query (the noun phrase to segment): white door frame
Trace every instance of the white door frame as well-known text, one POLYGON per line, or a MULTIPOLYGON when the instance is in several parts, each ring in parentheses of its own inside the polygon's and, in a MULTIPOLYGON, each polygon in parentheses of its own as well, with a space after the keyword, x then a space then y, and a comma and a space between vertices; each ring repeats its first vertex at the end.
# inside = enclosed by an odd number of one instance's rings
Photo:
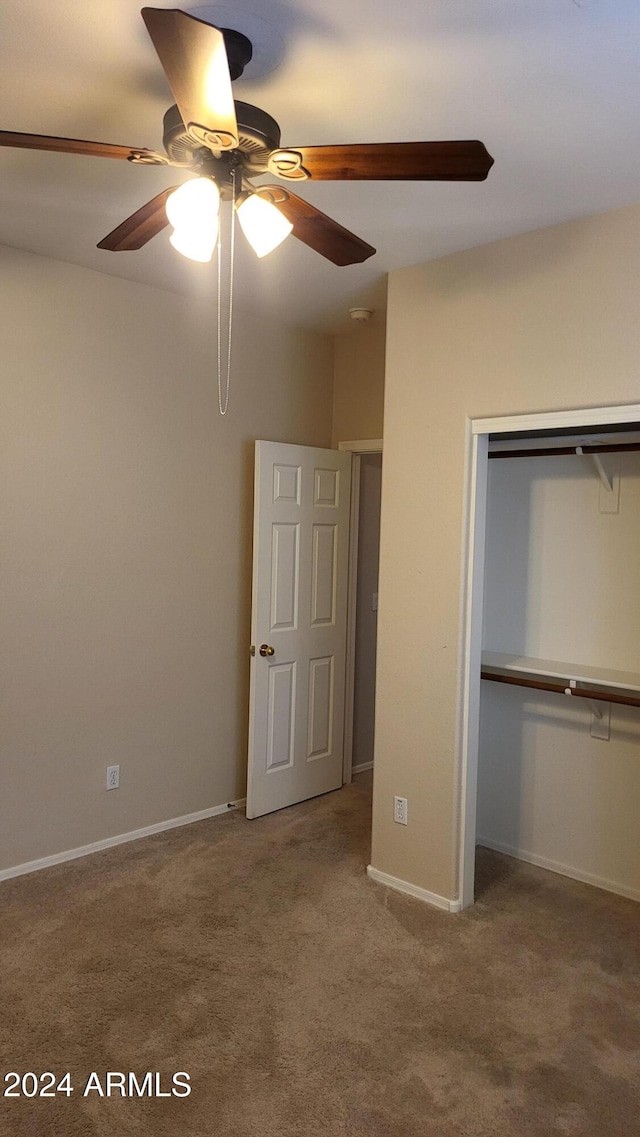
POLYGON ((383 439, 370 439, 338 442, 338 450, 352 452, 351 501, 349 544, 349 560, 345 697, 343 784, 352 782, 353 733, 355 684, 355 655, 358 543, 361 455, 372 453, 383 453, 383 439))
POLYGON ((484 568, 489 435, 534 430, 563 429, 569 434, 591 428, 640 422, 640 403, 624 406, 604 407, 467 420, 466 460, 464 606, 461 675, 461 717, 459 723, 459 788, 458 895, 463 909, 472 905, 474 900, 477 789, 484 568))

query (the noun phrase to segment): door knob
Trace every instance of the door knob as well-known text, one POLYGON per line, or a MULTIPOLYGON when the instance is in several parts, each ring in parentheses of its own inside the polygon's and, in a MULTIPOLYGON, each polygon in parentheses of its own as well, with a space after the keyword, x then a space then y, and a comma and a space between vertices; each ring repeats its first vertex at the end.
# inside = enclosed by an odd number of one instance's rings
POLYGON ((275 653, 275 649, 271 646, 266 644, 262 644, 259 648, 259 654, 263 657, 272 657, 275 653))

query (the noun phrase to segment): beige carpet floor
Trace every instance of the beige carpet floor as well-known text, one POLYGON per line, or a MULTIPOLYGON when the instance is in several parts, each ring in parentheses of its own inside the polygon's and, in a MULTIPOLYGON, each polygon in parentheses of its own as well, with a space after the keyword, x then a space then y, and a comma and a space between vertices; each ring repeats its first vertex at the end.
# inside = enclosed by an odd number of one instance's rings
POLYGON ((71 1073, 72 1095, 0 1100, 1 1137, 498 1137, 632 1137, 640 1132, 640 905, 480 850, 477 906, 452 917, 367 880, 370 802, 366 784, 357 785, 251 823, 238 813, 176 830, 0 885, 0 1043, 4 1073, 71 1073), (161 1074, 160 1089, 168 1093, 174 1071, 189 1072, 193 1092, 185 1098, 82 1096, 94 1071, 104 1088, 106 1071, 161 1074))

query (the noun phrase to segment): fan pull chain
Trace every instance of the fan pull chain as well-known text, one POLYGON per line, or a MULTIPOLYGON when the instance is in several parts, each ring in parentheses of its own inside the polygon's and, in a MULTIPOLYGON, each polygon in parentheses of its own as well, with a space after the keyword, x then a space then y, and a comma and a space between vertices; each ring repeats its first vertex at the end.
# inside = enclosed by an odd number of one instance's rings
POLYGON ((221 224, 218 230, 217 253, 217 363, 218 397, 219 412, 221 416, 226 415, 229 401, 232 334, 235 234, 236 170, 232 169, 232 210, 231 215, 228 311, 227 333, 226 372, 223 395, 222 362, 222 324, 221 301, 222 280, 221 265, 222 253, 221 224))

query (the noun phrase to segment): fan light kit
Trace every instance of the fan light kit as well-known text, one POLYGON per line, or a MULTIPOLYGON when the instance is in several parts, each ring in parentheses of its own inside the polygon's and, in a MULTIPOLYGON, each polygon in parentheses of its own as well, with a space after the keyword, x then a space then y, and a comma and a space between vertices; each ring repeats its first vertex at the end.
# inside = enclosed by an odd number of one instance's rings
POLYGON ((219 28, 179 9, 142 8, 142 17, 176 101, 164 115, 163 153, 119 145, 0 130, 0 145, 125 160, 140 165, 166 165, 197 175, 179 187, 172 186, 146 203, 98 243, 98 248, 114 252, 139 250, 169 224, 174 228, 169 240, 176 249, 193 260, 209 262, 217 245, 220 250, 219 221, 220 202, 232 202, 231 250, 236 212, 243 231, 259 258, 274 250, 290 234, 338 267, 364 262, 376 249, 291 191, 289 185, 307 180, 483 181, 494 162, 481 141, 394 142, 388 143, 280 147, 280 125, 265 111, 233 98, 232 81, 240 77, 252 57, 252 45, 247 36, 230 28, 219 28), (268 173, 286 183, 254 186, 252 179, 268 173))
MULTIPOLYGON (((220 199, 220 192, 216 183, 209 177, 201 177, 187 182, 167 196, 165 208, 168 221, 174 229, 169 242, 183 255, 195 261, 206 262, 211 260, 218 236, 220 199)), ((255 193, 247 193, 234 204, 237 216, 246 238, 258 257, 263 257, 276 248, 291 232, 294 226, 271 203, 255 193)))

